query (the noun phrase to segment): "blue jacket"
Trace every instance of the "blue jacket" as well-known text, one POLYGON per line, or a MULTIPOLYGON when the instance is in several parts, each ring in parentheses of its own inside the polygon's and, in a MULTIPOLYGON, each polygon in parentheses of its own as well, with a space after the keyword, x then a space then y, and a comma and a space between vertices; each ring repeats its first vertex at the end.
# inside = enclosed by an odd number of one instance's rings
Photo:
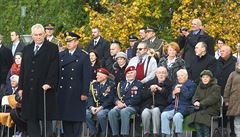
MULTIPOLYGON (((178 105, 177 112, 179 112, 184 116, 188 114, 187 111, 188 106, 192 105, 191 104, 192 98, 195 93, 196 88, 196 84, 191 81, 192 80, 188 80, 182 85, 181 90, 178 96, 179 96, 179 101, 178 105)), ((170 94, 168 100, 168 101, 170 105, 166 107, 167 108, 163 111, 169 111, 174 109, 175 102, 175 98, 173 98, 172 94, 170 94)), ((174 88, 176 85, 176 84, 172 87, 174 88)))
POLYGON ((105 84, 101 87, 99 82, 95 82, 90 85, 90 88, 88 102, 87 108, 91 107, 92 106, 96 107, 96 102, 94 100, 92 93, 92 87, 93 85, 94 96, 96 97, 96 101, 98 101, 99 105, 100 106, 104 108, 102 109, 109 109, 109 110, 113 108, 114 104, 113 101, 113 97, 115 96, 113 96, 116 91, 115 83, 111 80, 108 79, 105 84))
POLYGON ((91 75, 92 73, 90 60, 88 54, 87 54, 83 51, 81 49, 77 48, 71 57, 68 50, 61 52, 59 56, 60 60, 60 74, 59 78, 58 99, 59 104, 58 102, 59 107, 58 107, 61 121, 62 120, 69 121, 77 121, 75 122, 85 121, 86 109, 86 101, 81 101, 80 96, 84 95, 88 96, 89 87, 91 79, 91 75))

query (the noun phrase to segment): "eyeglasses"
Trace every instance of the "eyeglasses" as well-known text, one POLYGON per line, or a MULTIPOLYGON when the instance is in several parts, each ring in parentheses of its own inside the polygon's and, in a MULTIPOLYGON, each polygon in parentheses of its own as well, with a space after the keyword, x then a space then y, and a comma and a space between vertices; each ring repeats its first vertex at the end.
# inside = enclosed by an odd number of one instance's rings
POLYGON ((142 50, 147 48, 137 48, 137 50, 141 51, 142 50))

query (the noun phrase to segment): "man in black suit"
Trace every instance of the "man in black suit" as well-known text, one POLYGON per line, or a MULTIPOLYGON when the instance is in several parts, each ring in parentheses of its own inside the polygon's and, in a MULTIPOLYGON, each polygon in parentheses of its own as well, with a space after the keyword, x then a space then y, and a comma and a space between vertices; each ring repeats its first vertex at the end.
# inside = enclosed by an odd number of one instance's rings
POLYGON ((13 57, 10 50, 2 44, 3 38, 3 37, 0 33, 0 89, 2 89, 6 83, 6 78, 9 71, 13 62, 13 57))
POLYGON ((10 34, 11 39, 12 43, 11 47, 10 45, 10 50, 12 51, 12 55, 15 56, 16 52, 22 52, 23 48, 24 48, 24 44, 20 41, 20 34, 18 32, 14 31, 13 30, 10 34))
POLYGON ((57 96, 56 92, 58 80, 59 65, 58 54, 58 48, 56 44, 49 42, 45 39, 45 34, 44 27, 40 24, 36 24, 31 27, 33 42, 29 45, 24 47, 21 67, 20 74, 18 89, 19 95, 22 95, 22 117, 26 120, 27 124, 28 131, 29 137, 41 137, 41 133, 39 121, 43 121, 44 117, 44 93, 46 96, 46 109, 47 127, 46 125, 47 131, 47 137, 51 136, 52 132, 52 127, 51 120, 55 120, 57 117, 57 96))
POLYGON ((91 40, 87 48, 86 49, 86 50, 88 53, 93 50, 97 53, 100 60, 101 61, 109 57, 110 55, 110 43, 102 37, 100 33, 100 29, 96 27, 92 29, 92 32, 93 40, 91 40))

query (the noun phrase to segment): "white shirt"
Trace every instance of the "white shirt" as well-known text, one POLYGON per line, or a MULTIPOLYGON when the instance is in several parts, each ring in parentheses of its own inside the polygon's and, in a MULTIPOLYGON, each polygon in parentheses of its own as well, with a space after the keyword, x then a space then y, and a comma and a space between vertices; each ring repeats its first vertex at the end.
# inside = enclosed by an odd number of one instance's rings
POLYGON ((97 45, 98 42, 100 38, 100 36, 96 39, 94 39, 94 46, 97 45))

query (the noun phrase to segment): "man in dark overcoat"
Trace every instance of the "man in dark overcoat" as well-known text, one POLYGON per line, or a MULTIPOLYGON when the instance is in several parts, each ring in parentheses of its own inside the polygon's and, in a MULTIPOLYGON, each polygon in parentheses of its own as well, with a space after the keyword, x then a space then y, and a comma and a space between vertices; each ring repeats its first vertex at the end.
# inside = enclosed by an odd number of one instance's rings
POLYGON ((59 62, 58 57, 58 49, 56 45, 45 40, 45 36, 44 27, 40 24, 36 24, 31 27, 33 42, 29 45, 24 47, 21 68, 20 76, 19 81, 18 92, 21 97, 22 95, 22 114, 23 118, 27 121, 27 128, 29 137, 41 137, 41 132, 40 127, 39 120, 43 120, 44 116, 44 91, 46 94, 46 109, 47 127, 46 125, 47 131, 47 136, 51 136, 51 129, 52 125, 51 124, 51 120, 56 119, 57 100, 56 91, 58 79, 58 66, 59 62))
POLYGON ((59 101, 59 110, 60 118, 62 121, 63 125, 64 137, 80 137, 82 130, 82 124, 86 119, 86 102, 89 89, 90 82, 92 77, 91 76, 92 73, 90 59, 87 53, 77 47, 79 40, 80 36, 75 33, 71 32, 65 32, 65 40, 67 43, 67 48, 65 51, 61 52, 59 57, 60 59, 60 69, 58 101, 59 101))
POLYGON ((0 90, 2 87, 3 89, 6 83, 6 78, 10 68, 11 68, 11 66, 13 62, 13 57, 11 52, 8 48, 4 46, 2 42, 3 41, 3 37, 0 33, 0 90))

